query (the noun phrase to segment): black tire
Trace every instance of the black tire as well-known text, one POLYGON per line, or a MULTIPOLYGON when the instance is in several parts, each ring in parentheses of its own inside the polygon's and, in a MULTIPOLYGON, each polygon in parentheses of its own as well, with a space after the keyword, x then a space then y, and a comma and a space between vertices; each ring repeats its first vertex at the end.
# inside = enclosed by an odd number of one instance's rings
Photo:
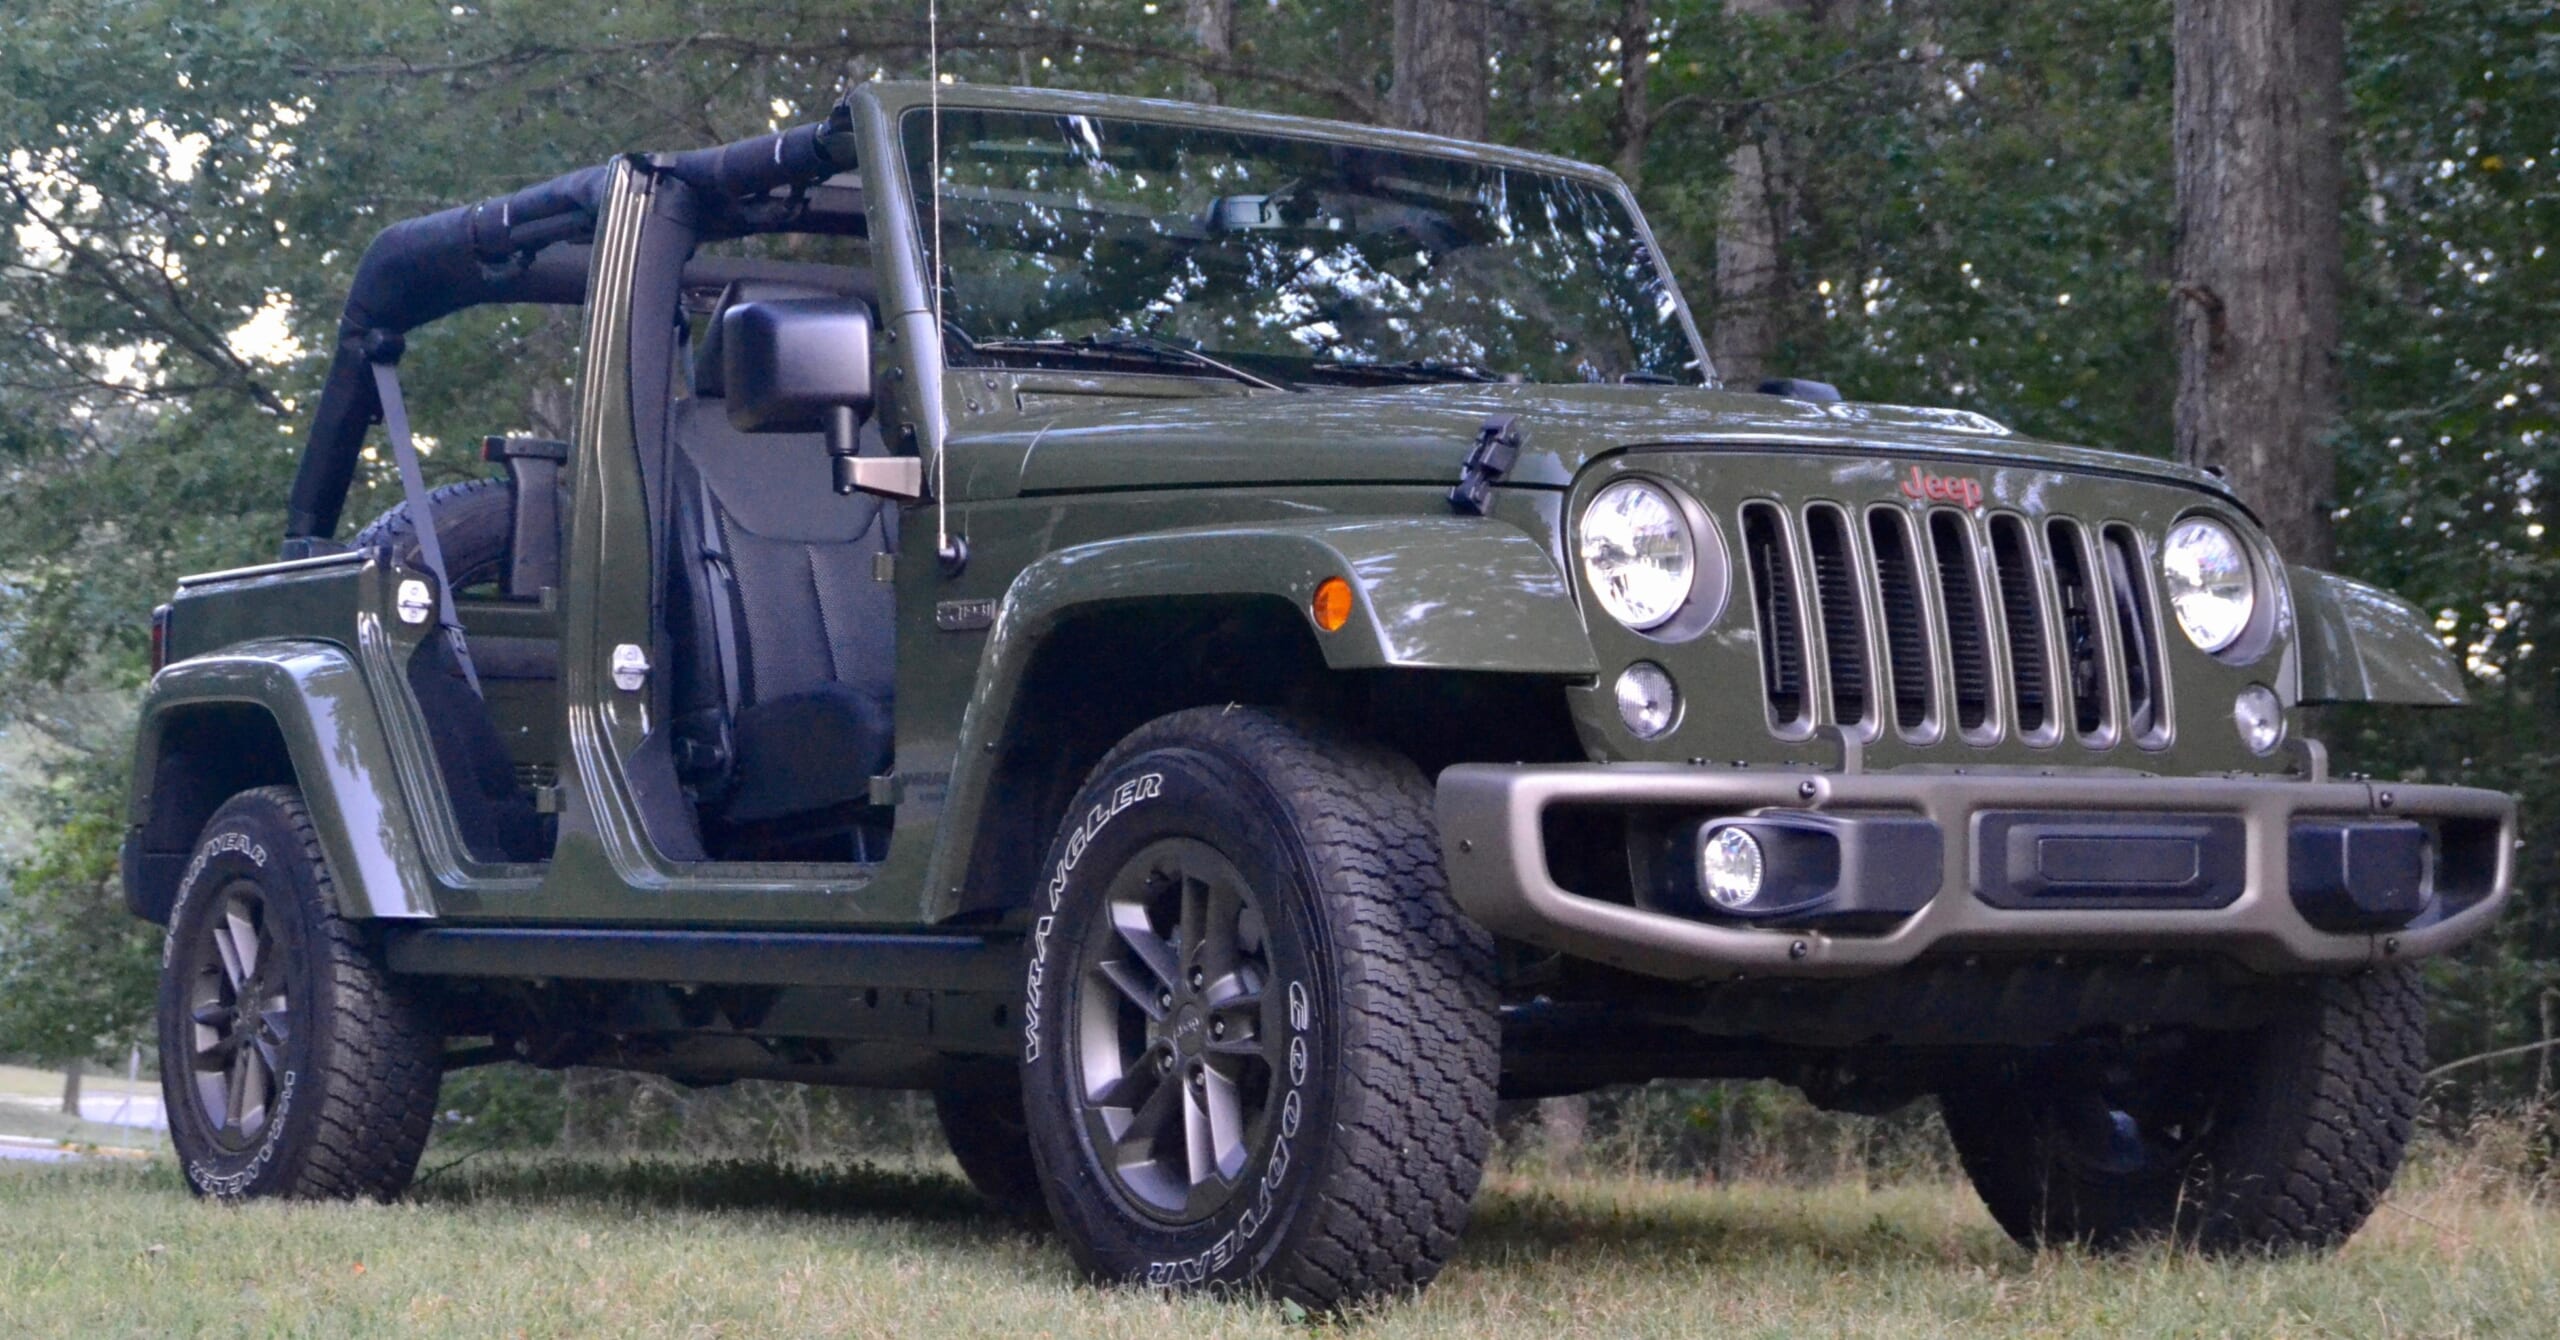
POLYGON ((2249 1032, 2190 1035, 2183 1046, 2138 1056, 2052 1058, 2014 1065, 1940 1097, 1947 1127, 1967 1173, 1991 1214, 2012 1237, 2028 1247, 2076 1243, 2107 1251, 2165 1238, 2220 1256, 2325 1251, 2345 1241, 2367 1218, 2395 1176, 2414 1125, 2424 1074, 2425 996, 2416 970, 2402 967, 2308 981, 2281 1016, 2249 1032))
POLYGON ((1448 899, 1426 782, 1408 760, 1374 744, 1257 709, 1183 711, 1140 727, 1100 763, 1068 812, 1039 892, 1026 993, 1024 1095, 1032 1148, 1055 1226, 1092 1275, 1164 1288, 1253 1289, 1324 1312, 1427 1285, 1454 1250, 1491 1145, 1499 1046, 1489 938, 1448 899))
POLYGON ((956 1161, 973 1188, 1003 1215, 1030 1225, 1046 1222, 1046 1204, 1025 1124, 1020 1070, 1012 1064, 958 1069, 933 1092, 937 1118, 956 1161))
MULTIPOLYGON (((484 478, 449 484, 430 491, 428 499, 454 591, 461 592, 502 583, 509 565, 514 523, 511 487, 504 479, 484 478)), ((423 568, 422 551, 408 504, 403 503, 385 512, 359 532, 352 544, 360 551, 388 547, 395 558, 410 568, 423 568)))
POLYGON ((356 925, 336 915, 332 879, 298 790, 269 786, 232 797, 210 819, 179 887, 166 943, 158 1004, 163 1090, 172 1143, 191 1190, 213 1198, 391 1199, 408 1185, 429 1132, 441 1079, 441 1040, 412 987, 387 975, 356 925), (263 1003, 251 1020, 237 1006, 243 997, 263 1003))

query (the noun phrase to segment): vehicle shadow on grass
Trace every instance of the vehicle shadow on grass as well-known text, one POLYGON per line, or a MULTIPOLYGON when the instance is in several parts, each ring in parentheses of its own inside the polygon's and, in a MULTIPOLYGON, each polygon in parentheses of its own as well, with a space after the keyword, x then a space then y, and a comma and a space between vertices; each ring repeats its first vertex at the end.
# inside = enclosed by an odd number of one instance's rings
MULTIPOLYGON (((1986 1219, 1977 1226, 1897 1213, 1890 1205, 1851 1206, 1814 1191, 1799 1205, 1762 1187, 1733 1194, 1656 1185, 1513 1184, 1488 1188, 1477 1200, 1461 1250, 1473 1260, 1684 1267, 1709 1259, 1726 1268, 1811 1259, 1836 1268, 2015 1264, 2020 1254, 1986 1219)), ((1045 1230, 994 1211, 957 1176, 941 1169, 856 1162, 817 1164, 762 1158, 495 1156, 428 1168, 409 1198, 422 1206, 598 1207, 624 1213, 687 1210, 899 1223, 981 1241, 1041 1236, 1045 1230)))
POLYGON ((1850 1206, 1813 1191, 1799 1203, 1761 1187, 1730 1195, 1711 1188, 1673 1190, 1668 1184, 1644 1188, 1631 1197, 1591 1187, 1557 1188, 1516 1184, 1484 1192, 1475 1205, 1461 1250, 1477 1262, 1532 1260, 1563 1267, 1585 1262, 1622 1267, 1692 1267, 1705 1260, 1731 1270, 1760 1264, 1818 1262, 1833 1268, 1900 1267, 1918 1264, 1991 1267, 2016 1264, 2022 1253, 1986 1218, 1978 1225, 1910 1215, 1886 1204, 1850 1206))
POLYGON ((764 1158, 493 1156, 427 1166, 407 1198, 424 1206, 474 1207, 498 1204, 526 1207, 608 1206, 623 1211, 741 1211, 843 1220, 860 1219, 897 1220, 989 1237, 1019 1234, 1025 1226, 994 1211, 958 1177, 938 1170, 864 1163, 814 1164, 764 1158))

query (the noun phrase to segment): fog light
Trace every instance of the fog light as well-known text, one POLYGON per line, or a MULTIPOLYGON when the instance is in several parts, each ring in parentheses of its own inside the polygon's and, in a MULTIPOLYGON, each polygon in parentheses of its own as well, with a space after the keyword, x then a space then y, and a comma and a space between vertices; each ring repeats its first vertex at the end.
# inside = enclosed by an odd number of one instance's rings
POLYGON ((1650 740, 1667 733, 1677 721, 1680 707, 1677 691, 1667 671, 1652 662, 1638 662, 1629 666, 1616 680, 1615 692, 1622 720, 1628 729, 1639 738, 1650 740))
POLYGON ((1713 831, 1699 847, 1700 885, 1717 905, 1727 909, 1739 909, 1751 903, 1760 893, 1766 868, 1760 843, 1749 833, 1737 827, 1726 827, 1713 831))
POLYGON ((2272 753, 2284 739, 2285 729, 2281 704, 2273 691, 2263 685, 2251 685, 2240 691, 2235 700, 2233 714, 2235 725, 2243 741, 2254 754, 2264 756, 2272 753))

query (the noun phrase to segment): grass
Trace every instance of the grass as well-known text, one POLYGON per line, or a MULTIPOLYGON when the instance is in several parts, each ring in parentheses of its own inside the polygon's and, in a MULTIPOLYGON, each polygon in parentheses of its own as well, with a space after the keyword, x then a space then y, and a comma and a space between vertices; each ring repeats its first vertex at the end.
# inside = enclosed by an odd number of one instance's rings
MULTIPOLYGON (((479 1159, 434 1174, 403 1205, 214 1207, 190 1200, 169 1164, 0 1165, 0 1335, 501 1336, 1307 1336, 1310 1328, 1266 1304, 1163 1297, 1084 1284, 1055 1243, 992 1223, 954 1177, 937 1169, 479 1159)), ((1964 1189, 1935 1181, 1897 1186, 1747 1184, 1718 1188, 1631 1179, 1498 1177, 1486 1190, 1462 1256, 1425 1296, 1328 1329, 1361 1336, 2549 1336, 2560 1313, 2560 1212, 2443 1161, 2419 1171, 2342 1255, 2324 1261, 2215 1263, 2163 1249, 2119 1260, 2022 1252, 2005 1242, 1964 1189)))

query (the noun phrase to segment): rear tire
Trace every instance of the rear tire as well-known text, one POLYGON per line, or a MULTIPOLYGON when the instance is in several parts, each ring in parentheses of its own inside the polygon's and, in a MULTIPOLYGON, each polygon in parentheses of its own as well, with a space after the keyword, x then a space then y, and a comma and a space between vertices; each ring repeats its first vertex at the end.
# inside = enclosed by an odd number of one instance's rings
POLYGON ((337 915, 333 880, 298 790, 270 786, 233 796, 209 820, 175 897, 158 998, 163 1091, 173 1145, 189 1187, 212 1198, 391 1199, 407 1186, 428 1137, 441 1077, 441 1037, 413 985, 388 975, 358 926, 337 915))
POLYGON ((1940 1097, 1949 1133, 1985 1206, 2010 1235, 2029 1248, 2070 1243, 2109 1251, 2164 1237, 2220 1256, 2323 1251, 2343 1243, 2365 1220, 2393 1180, 2412 1131, 2424 1075, 2425 1000, 2416 969, 2399 967, 2303 982, 2299 1000, 2276 1019, 2245 1033, 2196 1033, 2178 1051, 2149 1058, 2050 1059, 2014 1065, 1940 1097))
POLYGON ((1454 1250, 1491 1145, 1498 1053, 1490 938, 1459 912, 1446 893, 1427 783, 1409 761, 1377 745, 1252 708, 1177 712, 1138 729, 1101 762, 1073 804, 1038 894, 1026 999, 1025 1111, 1052 1218, 1079 1262, 1095 1276, 1168 1288, 1249 1288, 1325 1312, 1427 1285, 1454 1250))
POLYGON ((1032 1157, 1024 1115, 1020 1070, 1016 1065, 959 1068, 934 1091, 935 1114, 956 1161, 972 1187, 996 1209, 1011 1218, 1032 1223, 1046 1222, 1046 1208, 1037 1167, 1032 1157))

